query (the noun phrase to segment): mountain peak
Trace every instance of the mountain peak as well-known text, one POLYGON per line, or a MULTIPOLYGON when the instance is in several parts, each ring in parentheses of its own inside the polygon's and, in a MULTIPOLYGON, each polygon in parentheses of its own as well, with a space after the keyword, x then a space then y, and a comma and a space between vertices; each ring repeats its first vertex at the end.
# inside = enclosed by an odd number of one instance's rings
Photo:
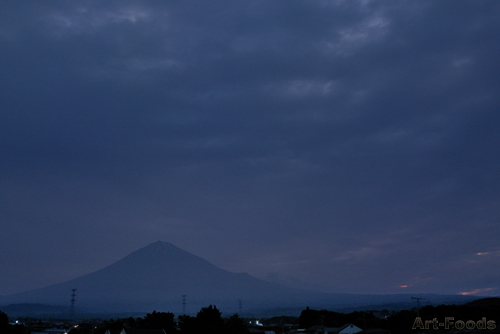
POLYGON ((130 255, 128 256, 145 256, 149 258, 166 258, 164 257, 173 258, 184 257, 188 256, 189 257, 195 257, 195 256, 184 250, 170 243, 161 241, 157 241, 146 246, 138 250, 130 255))
POLYGON ((157 252, 165 252, 180 251, 181 249, 174 245, 170 243, 161 241, 157 241, 145 247, 144 249, 150 249, 157 252))

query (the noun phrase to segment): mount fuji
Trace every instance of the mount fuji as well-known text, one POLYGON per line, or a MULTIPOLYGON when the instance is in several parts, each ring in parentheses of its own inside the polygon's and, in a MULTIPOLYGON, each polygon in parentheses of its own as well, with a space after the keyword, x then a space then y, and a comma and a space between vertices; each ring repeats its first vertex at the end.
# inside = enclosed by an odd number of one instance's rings
MULTIPOLYGON (((209 305, 215 305, 224 312, 237 312, 242 302, 244 312, 259 310, 282 309, 302 309, 306 307, 337 309, 356 306, 393 303, 408 303, 411 298, 407 295, 379 295, 331 294, 291 288, 261 280, 244 273, 233 273, 219 268, 205 260, 181 249, 169 243, 158 241, 134 252, 120 260, 102 269, 75 279, 43 288, 3 297, 0 304, 38 304, 67 306, 68 312, 72 289, 76 289, 76 309, 102 313, 167 311, 179 314, 184 311, 182 301, 185 296, 187 314, 192 314, 209 305)), ((425 295, 430 300, 438 298, 442 300, 452 297, 455 302, 463 296, 425 295)))
POLYGON ((232 311, 237 311, 241 300, 246 309, 251 308, 293 307, 310 303, 326 302, 331 300, 327 294, 294 289, 261 280, 244 273, 233 273, 219 268, 205 260, 181 249, 169 243, 158 241, 134 252, 122 259, 100 270, 69 281, 38 289, 5 297, 2 303, 40 303, 54 305, 69 305, 71 290, 76 289, 76 306, 95 310, 118 311, 137 311, 166 310, 179 313, 182 308, 182 296, 185 295, 188 308, 192 312, 210 304, 232 311))

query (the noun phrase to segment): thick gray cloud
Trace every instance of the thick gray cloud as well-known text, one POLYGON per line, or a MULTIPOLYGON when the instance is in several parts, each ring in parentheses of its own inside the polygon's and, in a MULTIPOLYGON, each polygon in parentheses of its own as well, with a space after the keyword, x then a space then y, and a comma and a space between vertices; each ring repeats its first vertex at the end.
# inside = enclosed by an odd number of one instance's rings
POLYGON ((5 273, 0 279, 0 294, 8 294, 66 280, 102 267, 153 241, 167 240, 230 271, 244 271, 261 278, 324 291, 386 293, 417 292, 456 293, 488 288, 487 294, 498 294, 500 217, 499 168, 499 67, 500 5, 495 1, 469 2, 437 1, 242 1, 238 2, 86 1, 80 3, 27 1, 0 4, 0 148, 0 206, 1 210, 0 263, 5 273))

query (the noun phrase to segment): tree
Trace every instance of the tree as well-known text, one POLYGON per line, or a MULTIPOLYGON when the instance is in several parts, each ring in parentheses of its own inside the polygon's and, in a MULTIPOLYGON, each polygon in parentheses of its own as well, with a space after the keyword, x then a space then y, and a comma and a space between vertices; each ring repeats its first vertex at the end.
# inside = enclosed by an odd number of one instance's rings
POLYGON ((202 308, 198 313, 196 317, 198 329, 205 334, 220 334, 224 326, 224 322, 221 316, 221 312, 214 306, 210 305, 209 307, 202 308))
POLYGON ((154 311, 150 315, 149 313, 142 319, 137 319, 137 327, 147 329, 163 329, 168 334, 176 332, 174 320, 174 314, 169 312, 158 312, 154 311))
POLYGON ((302 311, 299 317, 299 328, 308 328, 315 325, 323 325, 323 320, 321 312, 316 310, 311 310, 308 306, 306 309, 302 311))
POLYGON ((240 318, 238 314, 234 314, 225 321, 224 328, 224 333, 229 334, 244 334, 249 332, 248 328, 244 320, 240 318))
POLYGON ((6 314, 1 311, 0 312, 0 329, 4 329, 9 328, 9 318, 6 314))
POLYGON ((183 334, 198 334, 197 329, 197 319, 194 317, 186 315, 182 315, 178 317, 179 321, 179 325, 180 331, 183 334))
POLYGON ((0 333, 7 333, 9 330, 10 328, 8 315, 1 311, 0 311, 0 333))

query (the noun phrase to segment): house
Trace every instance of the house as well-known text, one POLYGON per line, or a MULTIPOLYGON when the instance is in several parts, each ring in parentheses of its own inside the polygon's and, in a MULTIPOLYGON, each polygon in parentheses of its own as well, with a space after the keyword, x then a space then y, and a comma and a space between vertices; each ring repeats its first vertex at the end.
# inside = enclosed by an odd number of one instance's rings
POLYGON ((366 329, 358 333, 359 334, 391 334, 391 331, 385 329, 375 328, 373 329, 366 329))
POLYGON ((109 329, 107 330, 106 330, 105 334, 120 334, 121 332, 121 330, 119 329, 109 329))
POLYGON ((143 329, 131 328, 125 329, 125 328, 119 333, 122 334, 166 334, 166 332, 162 329, 143 329))
POLYGON ((336 328, 327 328, 327 333, 330 334, 351 334, 358 333, 362 331, 362 329, 352 324, 344 324, 346 325, 336 328))
POLYGON ((331 328, 323 326, 314 326, 307 329, 304 332, 308 334, 353 334, 358 333, 362 331, 362 329, 352 324, 346 324, 340 327, 331 328))

